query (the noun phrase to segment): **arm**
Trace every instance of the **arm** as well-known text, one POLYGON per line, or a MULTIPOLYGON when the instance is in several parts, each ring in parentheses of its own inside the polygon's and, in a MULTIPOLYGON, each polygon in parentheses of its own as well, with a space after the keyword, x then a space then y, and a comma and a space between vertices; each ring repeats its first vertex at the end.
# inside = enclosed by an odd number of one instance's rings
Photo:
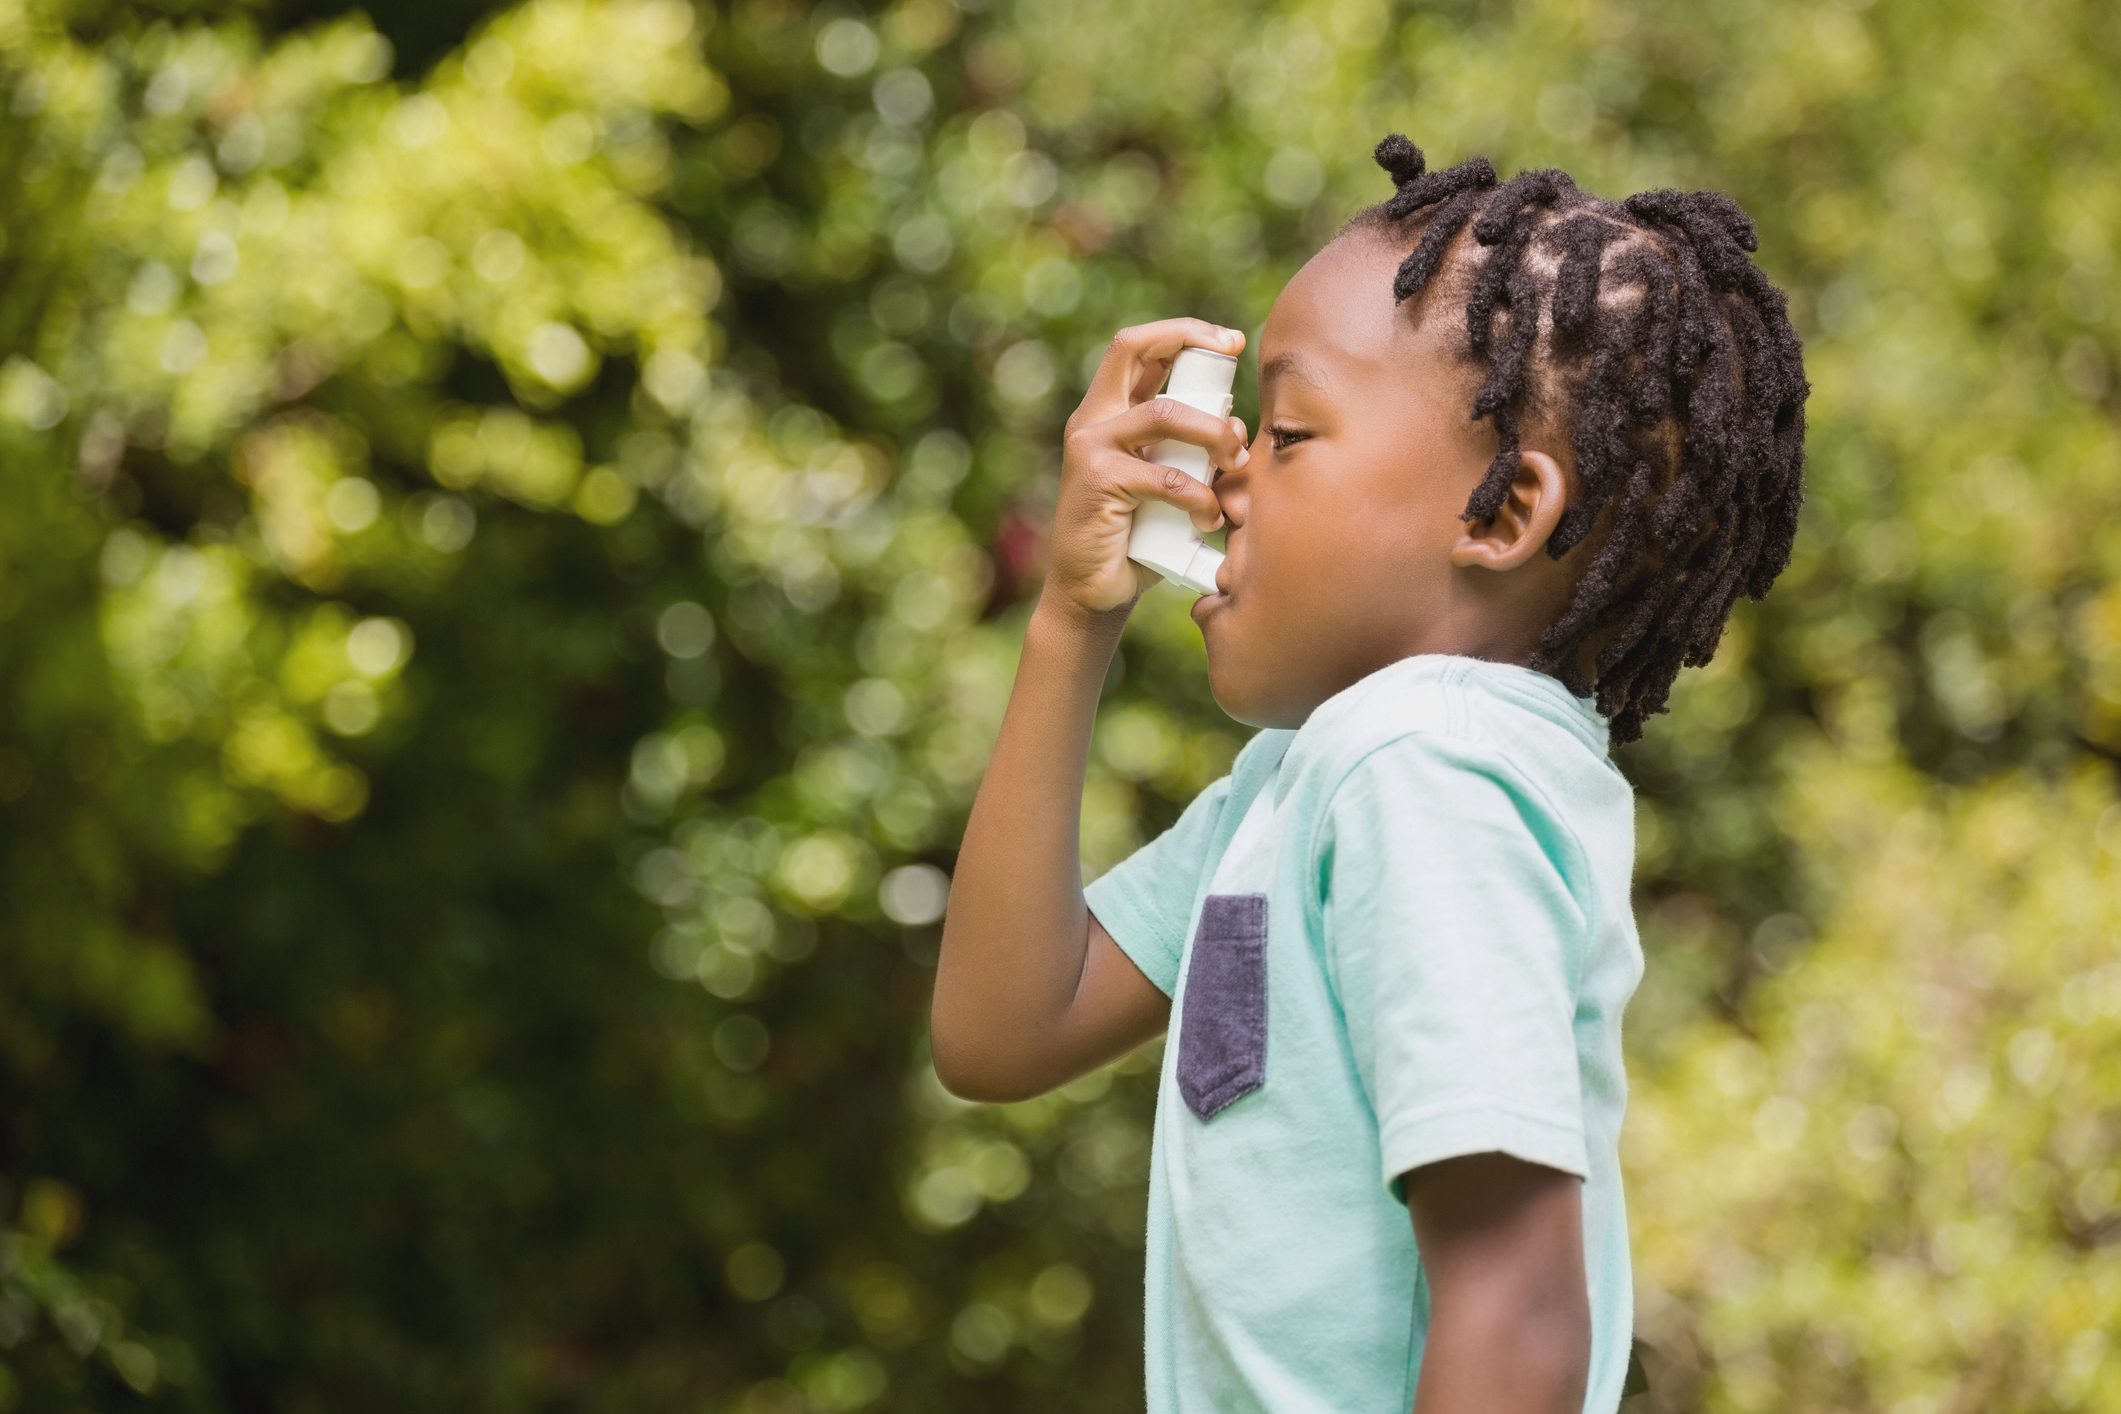
POLYGON ((1454 1157, 1407 1171, 1403 1180, 1422 1264, 1431 1288, 1431 1322, 1412 1414, 1508 1410, 1531 1414, 1580 1414, 1587 1394, 1591 1344, 1590 1312, 1581 1228, 1581 1180, 1574 1175, 1495 1151, 1454 1157))
POLYGON ((939 1080, 962 1098, 990 1101, 1025 1099, 1073 1079, 1160 1033, 1168 1024, 1169 1000, 1088 914, 1080 872, 1080 803, 1096 704, 1126 619, 1142 593, 1160 577, 1126 557, 1136 508, 1152 498, 1181 506, 1204 532, 1222 521, 1213 487, 1139 456, 1136 450, 1173 437, 1203 446, 1217 466, 1237 465, 1247 454, 1242 424, 1154 394, 1181 348, 1189 344, 1237 352, 1243 335, 1182 317, 1119 331, 1068 425, 1045 584, 1034 611, 996 745, 970 812, 946 911, 931 1013, 931 1051, 939 1080))
POLYGON ((970 813, 946 914, 931 1015, 931 1042, 937 1073, 947 1089, 964 1098, 991 1102, 1029 1098, 1107 1063, 1161 1032, 1168 1026, 1169 1000, 1117 946, 1084 906, 1080 866, 1080 804, 1095 706, 1125 618, 1097 620, 1043 598, 1027 628, 1024 650, 995 749, 970 813))

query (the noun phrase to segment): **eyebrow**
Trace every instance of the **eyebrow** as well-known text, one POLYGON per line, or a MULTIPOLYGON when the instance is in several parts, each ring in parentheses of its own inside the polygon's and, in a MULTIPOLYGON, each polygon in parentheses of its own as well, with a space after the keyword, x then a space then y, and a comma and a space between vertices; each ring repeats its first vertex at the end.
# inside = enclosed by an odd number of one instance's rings
POLYGON ((1323 397, 1330 392, 1328 381, 1318 367, 1294 351, 1283 351, 1263 364, 1261 380, 1262 393, 1272 387, 1280 375, 1285 373, 1323 397))

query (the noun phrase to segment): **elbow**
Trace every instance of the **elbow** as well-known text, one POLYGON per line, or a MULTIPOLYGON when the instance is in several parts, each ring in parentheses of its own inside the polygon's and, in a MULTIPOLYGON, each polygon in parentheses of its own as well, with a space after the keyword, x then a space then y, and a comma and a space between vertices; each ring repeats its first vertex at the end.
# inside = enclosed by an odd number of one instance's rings
POLYGON ((960 1100, 977 1103, 1008 1103, 1027 1097, 1001 1081, 998 1068, 958 1054, 955 1046, 947 1041, 945 1034, 931 1019, 930 1032, 931 1061, 938 1082, 947 1093, 960 1100))
POLYGON ((1040 1088, 1023 1085, 1023 1055, 979 1038, 979 1029, 962 1024, 966 1012, 944 1004, 940 984, 930 1006, 928 1033, 930 1060, 938 1082, 946 1092, 958 1099, 978 1103, 1010 1103, 1040 1094, 1040 1088))
POLYGON ((940 1062, 935 1066, 937 1078, 943 1089, 955 1098, 968 1102, 990 1104, 1012 1103, 1029 1097, 1012 1088, 992 1083, 992 1075, 974 1070, 953 1069, 947 1070, 940 1062))
MULTIPOLYGON (((1036 1097, 1052 1087, 1044 1057, 1045 1046, 1039 1028, 1003 1014, 941 968, 930 1001, 928 1028, 930 1060, 939 1084, 954 1098, 979 1103, 1011 1103, 1036 1097)), ((947 920, 942 956, 951 957, 947 920)))
POLYGON ((951 1058, 951 1054, 946 1048, 939 1033, 931 1027, 930 1040, 931 1061, 937 1081, 946 1093, 959 1100, 976 1101, 981 1099, 975 1079, 968 1075, 962 1063, 951 1058))

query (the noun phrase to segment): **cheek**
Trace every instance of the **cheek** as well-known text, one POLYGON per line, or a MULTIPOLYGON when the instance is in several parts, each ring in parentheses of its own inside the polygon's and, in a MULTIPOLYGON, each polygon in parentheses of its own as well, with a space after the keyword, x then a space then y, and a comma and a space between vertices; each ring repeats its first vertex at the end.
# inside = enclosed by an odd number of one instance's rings
POLYGON ((1394 563, 1402 564, 1424 553, 1424 540, 1433 540, 1436 511, 1420 494, 1402 482, 1419 468, 1402 465, 1383 477, 1350 475, 1339 497, 1320 497, 1313 502, 1304 527, 1316 554, 1368 569, 1394 563))
POLYGON ((1272 524, 1255 521, 1248 535, 1242 617, 1247 632, 1296 641, 1315 634, 1321 625, 1345 622, 1352 612, 1389 613, 1388 604, 1403 597, 1421 582, 1420 566, 1440 553, 1435 547, 1421 544, 1403 515, 1391 516, 1374 507, 1332 507, 1313 503, 1305 507, 1286 506, 1272 524))
POLYGON ((1297 594, 1307 585, 1347 576, 1342 572, 1373 564, 1387 536, 1372 512, 1361 507, 1337 504, 1323 496, 1272 507, 1271 518, 1256 523, 1247 548, 1253 552, 1252 563, 1284 593, 1297 594))

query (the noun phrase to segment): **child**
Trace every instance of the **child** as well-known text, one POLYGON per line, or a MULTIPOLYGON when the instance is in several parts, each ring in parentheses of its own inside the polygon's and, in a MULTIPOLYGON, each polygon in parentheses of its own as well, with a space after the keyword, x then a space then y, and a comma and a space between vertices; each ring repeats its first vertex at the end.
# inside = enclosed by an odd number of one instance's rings
POLYGON ((1398 194, 1358 214, 1286 285, 1262 331, 1261 441, 1248 446, 1243 426, 1152 395, 1182 345, 1239 352, 1242 335, 1188 318, 1123 330, 1069 423, 1047 575, 992 760, 969 819, 946 921, 931 1020, 937 1075, 961 1097, 1013 1101, 1062 1084, 1175 1025, 1157 1092, 1147 1226, 1146 1391, 1150 1411, 1615 1411, 1633 1333, 1631 1264, 1617 1145, 1626 1092, 1620 1021, 1644 967, 1631 911, 1633 792, 1608 750, 1638 738, 1681 666, 1709 662, 1737 592, 1759 600, 1788 561, 1800 503, 1806 381, 1783 295, 1752 264, 1753 224, 1728 196, 1660 190, 1609 202, 1542 168, 1501 183, 1485 158, 1428 174, 1421 151, 1396 133, 1375 149, 1398 194), (1125 617, 1155 575, 1124 557, 1133 509, 1152 498, 1186 507, 1202 531, 1230 527, 1217 592, 1195 602, 1215 701, 1258 732, 1166 831, 1082 890, 1078 809, 1094 709, 1125 617), (1212 489, 1133 454, 1167 436, 1204 446, 1218 469, 1212 489))

